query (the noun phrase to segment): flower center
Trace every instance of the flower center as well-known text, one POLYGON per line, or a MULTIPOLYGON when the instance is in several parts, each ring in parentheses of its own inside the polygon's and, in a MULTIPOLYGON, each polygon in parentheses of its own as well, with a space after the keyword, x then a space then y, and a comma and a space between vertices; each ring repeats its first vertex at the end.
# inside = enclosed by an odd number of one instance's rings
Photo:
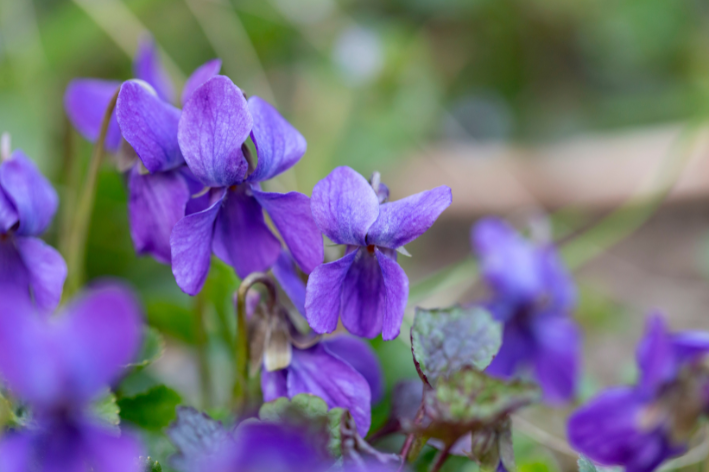
POLYGON ((375 250, 375 245, 371 245, 371 244, 366 247, 368 252, 371 254, 374 254, 375 250))

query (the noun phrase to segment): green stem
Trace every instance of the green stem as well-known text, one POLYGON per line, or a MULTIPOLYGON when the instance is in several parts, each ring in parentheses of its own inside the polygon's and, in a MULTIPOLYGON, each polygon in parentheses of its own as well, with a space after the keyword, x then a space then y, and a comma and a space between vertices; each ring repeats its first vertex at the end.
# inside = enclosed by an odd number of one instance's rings
POLYGON ((87 174, 70 231, 68 231, 68 236, 64 250, 67 263, 68 273, 64 294, 68 297, 77 292, 83 283, 84 279, 84 263, 87 238, 90 220, 93 209, 96 191, 98 176, 104 153, 105 141, 111 117, 115 107, 120 87, 115 93, 108 105, 103 117, 100 133, 94 147, 87 174))
POLYGON ((235 352, 235 368, 236 372, 233 393, 233 407, 238 412, 242 412, 248 403, 249 351, 249 345, 246 308, 246 297, 249 289, 255 284, 260 283, 266 287, 270 295, 268 307, 269 311, 273 310, 277 302, 277 294, 275 285, 269 276, 264 273, 252 273, 243 280, 239 288, 237 295, 237 322, 235 352))
POLYGON ((208 353, 208 340, 206 328, 206 299, 202 291, 195 296, 194 314, 194 318, 197 348, 197 353, 200 381, 200 390, 203 410, 211 407, 211 403, 213 398, 212 391, 212 379, 208 353))

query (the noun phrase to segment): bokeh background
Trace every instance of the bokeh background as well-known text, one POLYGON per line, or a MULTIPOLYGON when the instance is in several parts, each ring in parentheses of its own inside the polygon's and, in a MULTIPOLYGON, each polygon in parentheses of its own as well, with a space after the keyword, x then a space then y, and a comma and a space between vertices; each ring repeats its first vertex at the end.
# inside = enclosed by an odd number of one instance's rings
MULTIPOLYGON (((62 108, 63 91, 74 77, 130 78, 132 56, 142 35, 153 34, 169 73, 179 87, 192 70, 212 57, 222 57, 224 72, 249 94, 269 99, 306 136, 309 151, 296 167, 268 185, 275 190, 298 190, 309 195, 313 185, 337 165, 348 165, 366 175, 379 170, 396 198, 443 184, 453 186, 454 203, 431 231, 407 248, 414 257, 401 260, 412 281, 410 310, 402 332, 406 333, 415 305, 443 306, 481 296, 468 236, 471 224, 485 214, 501 215, 537 236, 556 238, 580 288, 576 317, 584 329, 585 370, 580 402, 602 386, 634 379, 633 350, 648 310, 663 309, 675 329, 709 329, 709 138, 705 124, 709 111, 709 3, 696 0, 13 0, 0 0, 0 131, 11 132, 13 145, 26 151, 57 186, 63 202, 47 240, 61 247, 67 217, 72 214, 91 147, 70 127, 62 108)), ((87 267, 89 277, 113 276, 128 279, 141 294, 150 324, 163 332, 168 346, 162 359, 123 388, 129 390, 159 379, 179 391, 185 402, 209 408, 217 417, 230 383, 228 344, 220 335, 220 320, 230 317, 229 294, 239 282, 229 270, 216 263, 209 288, 213 295, 206 330, 196 329, 191 313, 192 301, 178 290, 168 267, 134 255, 127 226, 126 193, 122 177, 107 163, 102 171, 90 232, 87 267), (213 372, 208 399, 199 386, 195 349, 205 345, 213 372)), ((564 419, 571 407, 553 411, 540 407, 521 415, 515 437, 521 471, 571 470, 575 463, 564 442, 564 419)), ((393 342, 372 341, 383 362, 389 389, 401 378, 415 377, 405 335, 393 342)), ((700 437, 689 456, 670 467, 698 467, 709 447, 700 437)), ((169 455, 169 448, 157 430, 151 440, 153 455, 169 455)), ((444 470, 476 470, 474 463, 452 460, 444 470)), ((375 408, 375 427, 385 422, 389 400, 375 408)))

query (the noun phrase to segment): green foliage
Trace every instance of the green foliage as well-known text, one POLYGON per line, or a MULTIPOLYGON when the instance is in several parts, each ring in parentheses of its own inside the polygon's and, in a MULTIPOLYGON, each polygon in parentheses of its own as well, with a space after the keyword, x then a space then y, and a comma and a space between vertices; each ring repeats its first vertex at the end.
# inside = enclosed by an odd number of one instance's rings
POLYGON ((166 335, 174 338, 191 345, 196 344, 196 338, 194 332, 194 317, 191 310, 180 304, 170 301, 161 299, 148 301, 146 305, 146 310, 148 321, 151 325, 166 335))
POLYGON ((120 409, 120 415, 121 419, 128 421, 144 429, 156 431, 167 427, 176 416, 175 407, 180 404, 182 400, 179 394, 175 391, 164 385, 158 385, 143 393, 130 397, 125 397, 118 400, 118 405, 120 409))
POLYGON ((229 434, 222 423, 193 408, 181 406, 176 409, 176 419, 165 432, 177 449, 177 453, 171 457, 170 462, 177 470, 187 470, 191 462, 214 451, 225 441, 229 438, 229 434))
POLYGON ((341 453, 341 424, 345 410, 338 408, 329 409, 324 401, 319 397, 309 394, 300 394, 290 399, 283 397, 264 404, 259 411, 259 418, 263 421, 275 423, 288 424, 304 428, 310 437, 320 439, 322 443, 334 457, 339 457, 341 453))
POLYGON ((502 325, 494 320, 489 312, 479 307, 464 307, 457 305, 446 309, 417 309, 411 333, 412 347, 415 362, 423 380, 434 386, 439 378, 458 371, 466 367, 470 367, 482 370, 488 366, 500 347, 502 336, 502 325))
POLYGON ((144 472, 162 472, 162 467, 158 461, 153 459, 152 458, 148 456, 145 460, 144 468, 144 472))
POLYGON ((92 408, 94 414, 99 418, 105 421, 112 426, 118 426, 120 422, 120 409, 118 406, 115 395, 109 392, 97 401, 93 403, 92 408))

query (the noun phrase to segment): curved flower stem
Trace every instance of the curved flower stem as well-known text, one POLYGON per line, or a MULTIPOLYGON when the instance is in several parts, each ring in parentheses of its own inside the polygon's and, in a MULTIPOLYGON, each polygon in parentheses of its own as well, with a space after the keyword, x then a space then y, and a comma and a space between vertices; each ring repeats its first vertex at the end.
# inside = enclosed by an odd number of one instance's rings
POLYGON ((111 117, 115 107, 120 88, 118 88, 108 105, 103 117, 100 133, 94 147, 89 167, 82 191, 64 249, 68 270, 68 275, 64 292, 65 297, 69 297, 81 287, 84 277, 84 261, 86 249, 86 243, 90 220, 95 198, 98 175, 103 158, 105 141, 111 117))
POLYGON ((269 293, 268 309, 272 312, 277 302, 277 294, 276 287, 273 281, 267 274, 258 272, 249 275, 242 281, 237 294, 237 319, 235 353, 235 363, 236 371, 235 382, 233 390, 233 406, 236 411, 241 411, 247 405, 248 395, 248 388, 249 344, 247 323, 246 302, 246 297, 249 289, 254 285, 259 283, 265 286, 269 293))
POLYGON ((436 459, 429 472, 439 472, 445 462, 448 458, 452 444, 448 444, 439 454, 436 459))
MULTIPOLYGON (((416 434, 412 432, 413 433, 408 434, 399 455, 400 455, 401 459, 401 465, 398 471, 402 471, 408 459, 408 456, 411 450, 416 438, 416 434)), ((414 419, 414 425, 419 424, 423 419, 425 412, 423 400, 414 419)))

